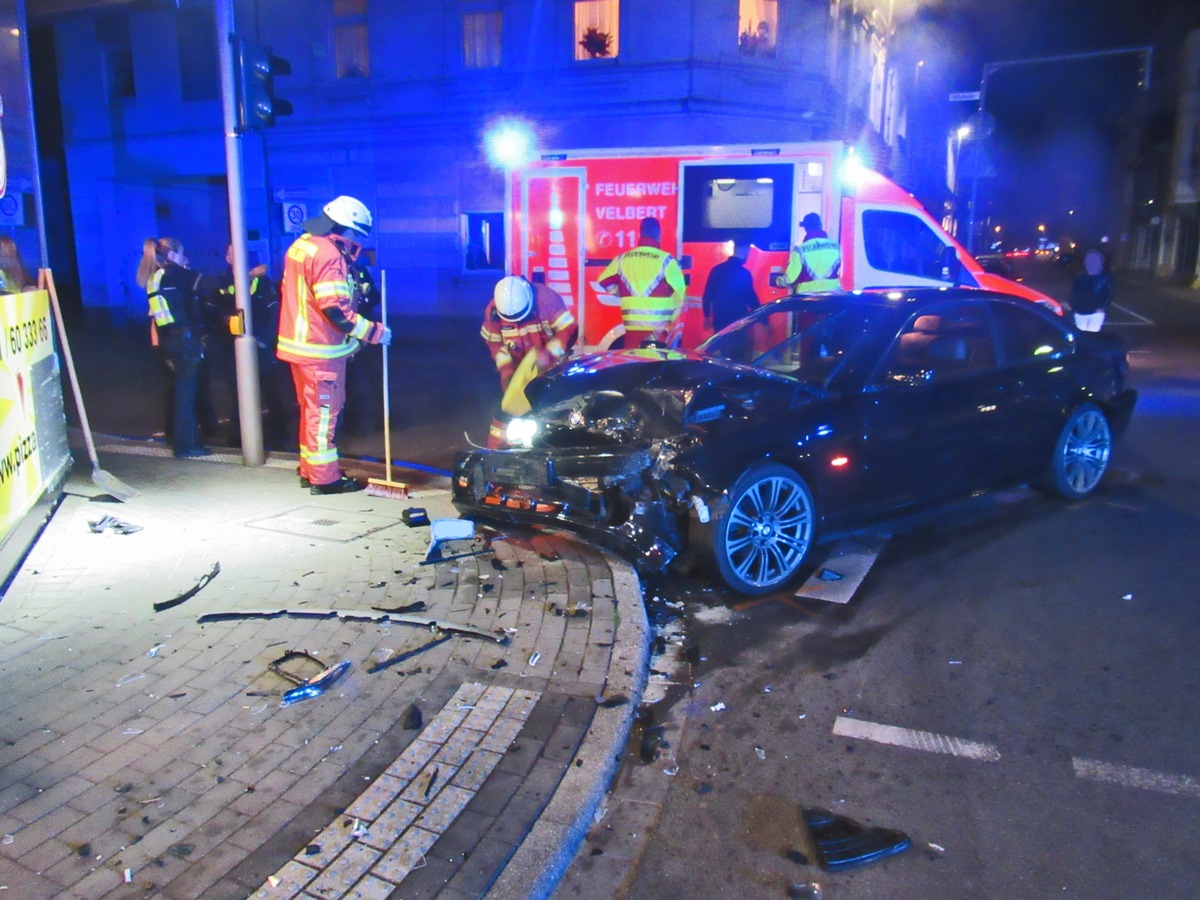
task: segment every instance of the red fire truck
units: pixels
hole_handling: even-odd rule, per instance
[[[1024,285],[987,272],[909,194],[884,176],[860,166],[852,150],[835,141],[767,146],[743,145],[555,152],[511,170],[506,187],[508,271],[547,283],[561,294],[580,322],[579,343],[582,349],[605,349],[623,332],[618,299],[600,289],[595,281],[612,258],[637,244],[639,220],[652,215],[663,226],[663,248],[677,256],[688,280],[683,346],[692,347],[706,336],[699,305],[710,269],[728,256],[736,239],[752,244],[747,262],[761,303],[787,293],[773,282],[785,270],[790,249],[804,239],[798,222],[810,211],[820,215],[827,233],[839,241],[842,253],[841,284],[844,289],[922,285],[966,284],[1020,296],[1062,312],[1057,301]]]

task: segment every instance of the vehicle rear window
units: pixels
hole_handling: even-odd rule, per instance
[[[1001,349],[1006,363],[1011,364],[1037,359],[1056,358],[1069,351],[1071,344],[1068,334],[1054,323],[1039,315],[1037,309],[1017,303],[999,302],[992,305],[999,336]]]

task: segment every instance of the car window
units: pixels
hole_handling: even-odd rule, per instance
[[[914,377],[925,381],[938,382],[995,368],[995,353],[983,306],[974,302],[931,307],[910,318],[885,357],[883,381],[910,383]]]
[[[826,388],[834,374],[860,343],[875,331],[874,323],[883,314],[879,309],[851,304],[827,304],[818,301],[814,303],[786,304],[765,309],[737,323],[708,341],[700,348],[705,354],[733,360],[794,378],[814,387]]]
[[[946,245],[925,221],[910,213],[897,211],[868,209],[863,211],[863,243],[868,262],[873,269],[950,282],[952,277],[943,270],[943,251]]]
[[[1071,342],[1067,332],[1052,322],[1048,321],[1034,309],[1013,303],[999,302],[992,306],[1004,360],[1010,364],[1023,362],[1035,359],[1057,358],[1070,350]]]

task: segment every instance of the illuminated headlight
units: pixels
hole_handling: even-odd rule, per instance
[[[538,428],[538,423],[535,419],[523,418],[514,418],[508,424],[506,430],[506,440],[510,445],[528,448],[532,446],[532,442]]]

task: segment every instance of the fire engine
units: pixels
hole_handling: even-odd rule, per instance
[[[618,298],[604,291],[595,281],[611,259],[637,244],[639,221],[652,215],[663,225],[663,248],[677,257],[688,281],[682,346],[693,347],[707,336],[699,306],[709,271],[730,254],[734,240],[743,239],[752,246],[747,262],[760,303],[784,296],[788,289],[775,285],[793,247],[804,239],[799,223],[810,211],[819,214],[827,233],[841,243],[840,283],[844,289],[958,284],[984,288],[1023,297],[1063,312],[1055,300],[1023,284],[984,271],[959,243],[944,231],[913,196],[882,175],[862,166],[852,149],[836,141],[755,146],[741,145],[549,152],[509,171],[506,183],[506,237],[508,271],[549,285],[561,294],[578,319],[580,349],[607,349],[623,332]]]

